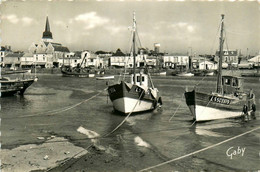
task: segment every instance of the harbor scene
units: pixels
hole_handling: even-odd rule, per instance
[[[186,87],[192,89],[203,77],[187,78],[169,76],[163,77],[154,77],[154,83],[158,89],[162,90],[163,106],[151,112],[130,116],[120,128],[107,137],[96,139],[91,139],[96,135],[102,136],[112,131],[124,120],[125,116],[115,113],[111,103],[107,96],[105,81],[88,78],[83,79],[62,77],[58,75],[40,75],[39,80],[25,93],[24,97],[9,97],[1,100],[1,141],[2,147],[1,153],[2,171],[26,171],[42,169],[42,171],[65,171],[138,171],[172,159],[180,157],[223,141],[260,126],[259,111],[256,115],[256,119],[245,121],[241,119],[225,119],[194,124],[188,108],[182,95]],[[212,171],[257,171],[259,167],[259,141],[260,135],[259,130],[210,149],[159,167],[151,171],[182,171],[197,170]],[[207,77],[203,83],[199,85],[199,89],[208,91],[215,87],[215,77]],[[247,78],[245,84],[255,91],[256,96],[260,96],[259,87],[259,79],[253,78]],[[246,148],[244,153],[229,156],[239,148]],[[46,154],[49,159],[44,161]],[[58,145],[68,145],[63,148]],[[260,102],[256,101],[259,108]],[[80,152],[79,156],[73,157]]]
[[[260,62],[259,39],[255,35],[260,27],[252,27],[249,34],[249,24],[258,22],[253,16],[259,15],[257,2],[173,2],[158,2],[154,1],[144,2],[123,2],[45,1],[41,2],[27,1],[22,2],[4,1],[0,7],[2,12],[1,35],[0,116],[1,125],[0,130],[0,171],[6,172],[83,171],[200,171],[259,171],[260,147],[260,88]],[[158,10],[148,17],[146,12],[141,9],[145,6],[151,10]],[[186,8],[190,12],[181,15],[177,12]],[[26,40],[21,34],[27,34],[29,30],[31,34]],[[158,31],[170,32],[167,37]],[[29,10],[39,8],[38,14]],[[11,30],[17,32],[17,36],[10,34]],[[239,13],[235,9],[243,10],[247,13]],[[238,18],[248,18],[238,22]],[[22,26],[18,30],[14,29],[18,25]],[[195,10],[204,10],[203,14]],[[86,10],[83,5],[89,5]],[[173,10],[172,14],[166,13]],[[74,8],[79,10],[68,10]]]

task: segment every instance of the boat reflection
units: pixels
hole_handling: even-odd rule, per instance
[[[220,120],[222,121],[213,121],[206,123],[198,123],[194,124],[195,134],[205,136],[220,137],[224,137],[228,136],[221,132],[222,131],[224,130],[217,130],[220,129],[235,127],[239,127],[242,125],[237,121],[226,121]]]

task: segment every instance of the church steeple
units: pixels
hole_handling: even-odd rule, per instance
[[[53,38],[52,37],[52,33],[50,31],[50,27],[48,19],[48,15],[46,19],[45,31],[43,33],[42,40],[46,42],[51,42]]]

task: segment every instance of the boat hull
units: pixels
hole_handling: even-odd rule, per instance
[[[61,70],[62,76],[67,77],[77,77],[84,78],[95,77],[95,71],[89,70],[91,69],[78,68],[62,67]]]
[[[180,74],[176,74],[177,76],[186,77],[190,77],[195,75],[192,73],[181,73]]]
[[[120,84],[116,84],[108,87],[108,91],[111,102],[112,101],[114,109],[122,113],[127,114],[133,112],[139,112],[151,110],[155,109],[158,101],[158,96],[156,91],[156,93],[150,90],[145,90],[141,87],[137,85],[130,84],[123,81],[122,80]]]
[[[247,105],[249,111],[250,109],[251,111],[252,104],[254,104],[254,98],[250,98],[246,95],[243,96],[239,98],[240,97],[235,97],[221,96],[214,94],[210,94],[197,92],[193,90],[193,91],[185,93],[186,103],[188,106],[192,114],[194,119],[197,121],[205,121],[221,119],[230,118],[234,118],[243,116],[243,109],[244,105]]]
[[[2,81],[0,82],[1,84],[1,90],[0,94],[1,93],[0,97],[12,96],[16,94],[18,94],[23,95],[26,90],[35,80],[33,79],[26,79],[28,80],[12,81]]]
[[[104,76],[100,77],[96,77],[97,80],[107,80],[114,79],[114,76]]]
[[[68,72],[62,71],[62,76],[67,77],[76,77],[85,78],[94,77],[95,75],[96,74],[84,73],[70,72]]]
[[[260,73],[241,73],[241,76],[244,77],[260,77]]]
[[[127,114],[131,112],[137,112],[148,111],[154,109],[153,103],[152,101],[142,100],[137,99],[135,98],[124,97],[114,100],[113,103],[114,109],[120,112]]]

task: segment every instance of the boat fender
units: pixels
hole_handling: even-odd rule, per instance
[[[157,100],[154,99],[153,101],[153,105],[154,109],[156,108],[157,104]]]
[[[163,98],[159,97],[158,102],[161,106],[162,104],[162,99]]]
[[[254,104],[252,104],[252,109],[254,113],[256,110],[256,105]]]
[[[251,98],[255,97],[254,96],[253,91],[254,90],[250,89],[249,96]]]
[[[246,116],[248,112],[248,107],[249,106],[245,105],[243,107],[243,112]]]

